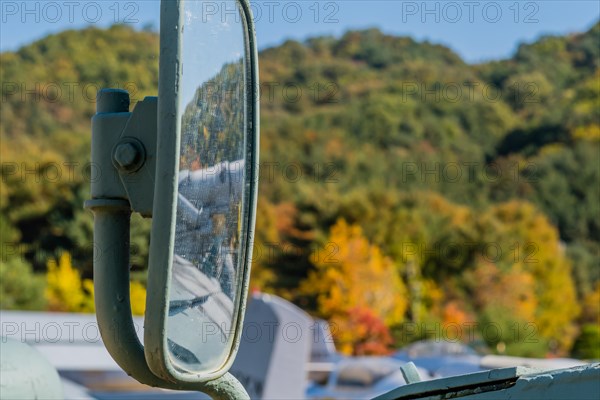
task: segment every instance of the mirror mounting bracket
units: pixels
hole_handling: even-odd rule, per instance
[[[103,89],[98,93],[97,104],[97,111],[92,120],[92,174],[96,174],[92,188],[92,199],[106,198],[128,200],[132,210],[147,218],[152,217],[156,167],[157,119],[158,97],[147,97],[137,104],[133,111],[129,113],[129,95],[125,90],[115,89]]]
[[[158,97],[147,97],[137,104],[121,134],[118,143],[114,146],[111,159],[116,162],[119,176],[131,204],[132,210],[139,213],[146,218],[152,217],[156,167],[157,140],[158,130],[157,124],[158,106]]]

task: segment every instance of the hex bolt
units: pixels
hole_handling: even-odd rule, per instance
[[[143,149],[142,149],[134,142],[129,141],[118,144],[114,151],[113,159],[119,169],[128,172],[132,172],[140,168],[143,163],[144,155]]]

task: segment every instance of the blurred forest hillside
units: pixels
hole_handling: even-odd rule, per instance
[[[381,354],[423,337],[444,337],[455,340],[484,342],[494,351],[527,356],[571,355],[584,358],[600,358],[600,23],[586,32],[562,37],[544,37],[533,43],[521,45],[511,59],[470,65],[446,47],[385,35],[376,30],[349,32],[340,38],[320,37],[301,42],[290,41],[260,53],[261,101],[261,175],[252,287],[286,297],[314,315],[330,320],[338,346],[348,354]],[[115,26],[105,30],[92,28],[55,34],[13,52],[2,53],[0,232],[1,236],[0,301],[1,308],[92,311],[92,217],[82,206],[96,172],[89,166],[90,124],[96,91],[103,86],[129,89],[134,101],[158,92],[158,38],[156,33]],[[136,312],[142,313],[150,222],[135,216],[132,227],[132,288]]]

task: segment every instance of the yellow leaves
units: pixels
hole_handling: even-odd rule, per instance
[[[530,203],[515,200],[491,207],[481,218],[482,226],[494,226],[484,235],[485,243],[491,243],[502,252],[500,256],[485,260],[491,265],[478,265],[474,272],[474,281],[479,293],[476,299],[483,305],[500,302],[523,320],[535,323],[541,338],[556,340],[562,350],[568,349],[572,343],[576,332],[573,323],[579,312],[574,283],[571,273],[571,266],[560,243],[557,230],[543,214]]]
[[[130,284],[130,297],[132,313],[134,315],[144,315],[145,311],[146,303],[146,289],[140,282],[132,281]]]
[[[600,327],[600,281],[597,282],[594,290],[586,295],[583,302],[582,309],[583,309],[582,316],[582,320],[585,322],[597,324]]]
[[[516,265],[503,279],[504,290],[509,293],[514,307],[515,316],[521,320],[530,321],[534,321],[538,303],[536,293],[535,280],[532,274],[524,271]],[[506,288],[510,288],[510,290],[506,291]]]
[[[535,313],[538,305],[535,287],[535,281],[531,273],[523,271],[520,266],[515,265],[507,272],[502,272],[495,264],[483,262],[470,272],[472,280],[475,284],[474,290],[475,294],[474,299],[479,307],[483,309],[490,306],[498,306],[510,312],[512,316],[519,320],[533,322],[535,319]]]
[[[515,200],[491,207],[484,218],[495,228],[486,239],[486,243],[496,243],[501,250],[503,261],[511,265],[515,263],[522,264],[524,269],[533,272],[536,277],[543,275],[552,264],[558,263],[565,264],[566,260],[560,249],[558,231],[539,210],[529,203]]]
[[[386,257],[377,246],[373,245],[363,236],[362,229],[356,225],[349,225],[344,220],[340,220],[331,228],[328,243],[311,256],[316,269],[301,286],[301,292],[310,295],[316,295],[319,311],[324,317],[337,319],[346,318],[350,310],[360,308],[371,310],[376,318],[380,318],[389,326],[402,321],[407,307],[405,287],[397,272],[396,267],[390,258]]]
[[[93,301],[91,301],[91,294],[85,291],[83,285],[79,272],[72,267],[70,254],[66,252],[60,256],[58,263],[52,258],[47,264],[47,282],[46,295],[50,310],[58,311],[77,312],[93,312]],[[86,286],[90,286],[86,281]]]
[[[48,270],[46,276],[47,283],[45,295],[48,301],[48,309],[53,311],[92,313],[95,311],[94,300],[94,288],[93,281],[89,279],[82,279],[78,270],[72,266],[72,260],[69,253],[65,252],[60,257],[57,264],[55,259],[50,259],[47,264]],[[135,315],[143,315],[145,311],[146,291],[145,287],[139,282],[133,281],[130,284],[130,292],[132,312]]]
[[[576,139],[591,141],[600,141],[600,125],[596,124],[588,124],[590,125],[580,126],[574,129],[571,135]]]
[[[453,203],[440,194],[433,192],[423,192],[423,201],[425,201],[427,205],[426,207],[430,212],[450,218],[450,223],[454,225],[460,225],[467,224],[472,217],[472,212],[470,208]]]
[[[417,311],[419,315],[430,314],[428,315],[436,316],[441,314],[442,303],[444,299],[444,291],[431,279],[424,279],[420,282],[422,295],[421,302],[422,302],[421,307],[423,309]]]

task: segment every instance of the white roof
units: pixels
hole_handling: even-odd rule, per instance
[[[101,370],[105,371],[112,370],[120,371],[121,369],[114,361],[106,349],[101,339],[95,314],[13,311],[0,310],[0,316],[1,336],[26,343],[34,347],[47,358],[57,370]],[[143,318],[133,318],[139,339],[143,341]]]

